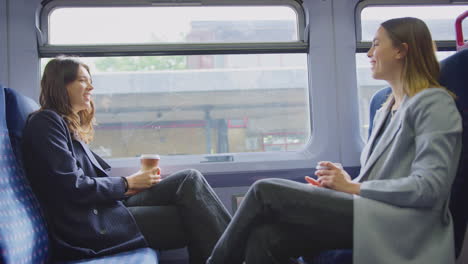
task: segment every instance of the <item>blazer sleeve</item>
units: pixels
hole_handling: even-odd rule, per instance
[[[361,196],[367,198],[398,206],[428,208],[434,206],[438,200],[448,195],[455,175],[459,160],[462,128],[460,115],[451,96],[439,89],[430,89],[435,91],[428,93],[423,93],[408,106],[407,120],[403,122],[411,122],[414,126],[415,154],[409,175],[396,179],[366,181],[361,184]]]
[[[124,198],[125,185],[121,177],[88,177],[81,168],[77,166],[77,162],[69,146],[71,138],[64,120],[57,113],[45,110],[38,113],[30,120],[28,126],[30,131],[33,131],[33,135],[29,143],[31,149],[29,151],[37,156],[36,162],[41,162],[40,166],[35,166],[45,170],[33,172],[39,174],[33,177],[41,177],[40,184],[47,184],[41,188],[50,192],[59,193],[59,197],[65,199],[69,199],[73,202],[81,204],[111,202]]]

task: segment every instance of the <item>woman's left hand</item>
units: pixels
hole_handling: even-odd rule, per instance
[[[318,182],[324,187],[335,190],[352,194],[360,194],[360,184],[352,181],[350,175],[342,168],[331,162],[327,161],[322,161],[317,164],[326,168],[324,169],[316,170],[315,174],[318,178]]]

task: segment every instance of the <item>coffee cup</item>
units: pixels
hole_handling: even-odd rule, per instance
[[[143,171],[150,170],[158,167],[160,159],[160,156],[156,154],[143,154],[140,156],[140,160],[141,170]]]
[[[330,169],[330,168],[326,166],[322,166],[318,164],[317,163],[316,170],[326,170]],[[341,163],[333,163],[333,164],[341,169],[343,169],[343,167]]]

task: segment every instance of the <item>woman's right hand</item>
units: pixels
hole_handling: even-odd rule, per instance
[[[320,186],[335,190],[352,194],[360,194],[360,183],[353,182],[349,174],[342,168],[341,164],[338,164],[327,161],[322,161],[317,164],[322,167],[316,171],[314,175],[318,176],[318,181],[320,184]]]
[[[126,194],[128,195],[132,195],[149,188],[161,181],[160,170],[159,168],[155,168],[150,170],[145,171],[141,171],[141,170],[132,175],[126,177],[128,184],[128,190]]]

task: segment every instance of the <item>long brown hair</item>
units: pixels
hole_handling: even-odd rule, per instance
[[[425,23],[419,19],[410,17],[391,19],[384,22],[381,25],[386,31],[392,42],[393,46],[397,48],[402,47],[403,42],[407,44],[407,52],[404,58],[402,73],[402,80],[404,83],[403,92],[410,97],[427,88],[443,88],[438,81],[440,73],[440,67],[435,54],[435,47],[429,30]]]
[[[91,108],[86,110],[79,111],[77,114],[73,113],[68,92],[66,86],[77,79],[78,71],[79,67],[82,66],[90,73],[89,67],[87,65],[75,58],[71,57],[60,56],[49,61],[45,68],[41,82],[41,91],[39,99],[41,110],[48,109],[53,110],[62,116],[67,122],[68,128],[74,138],[88,143],[92,141],[94,134],[94,123],[95,109],[93,101],[91,101]]]

